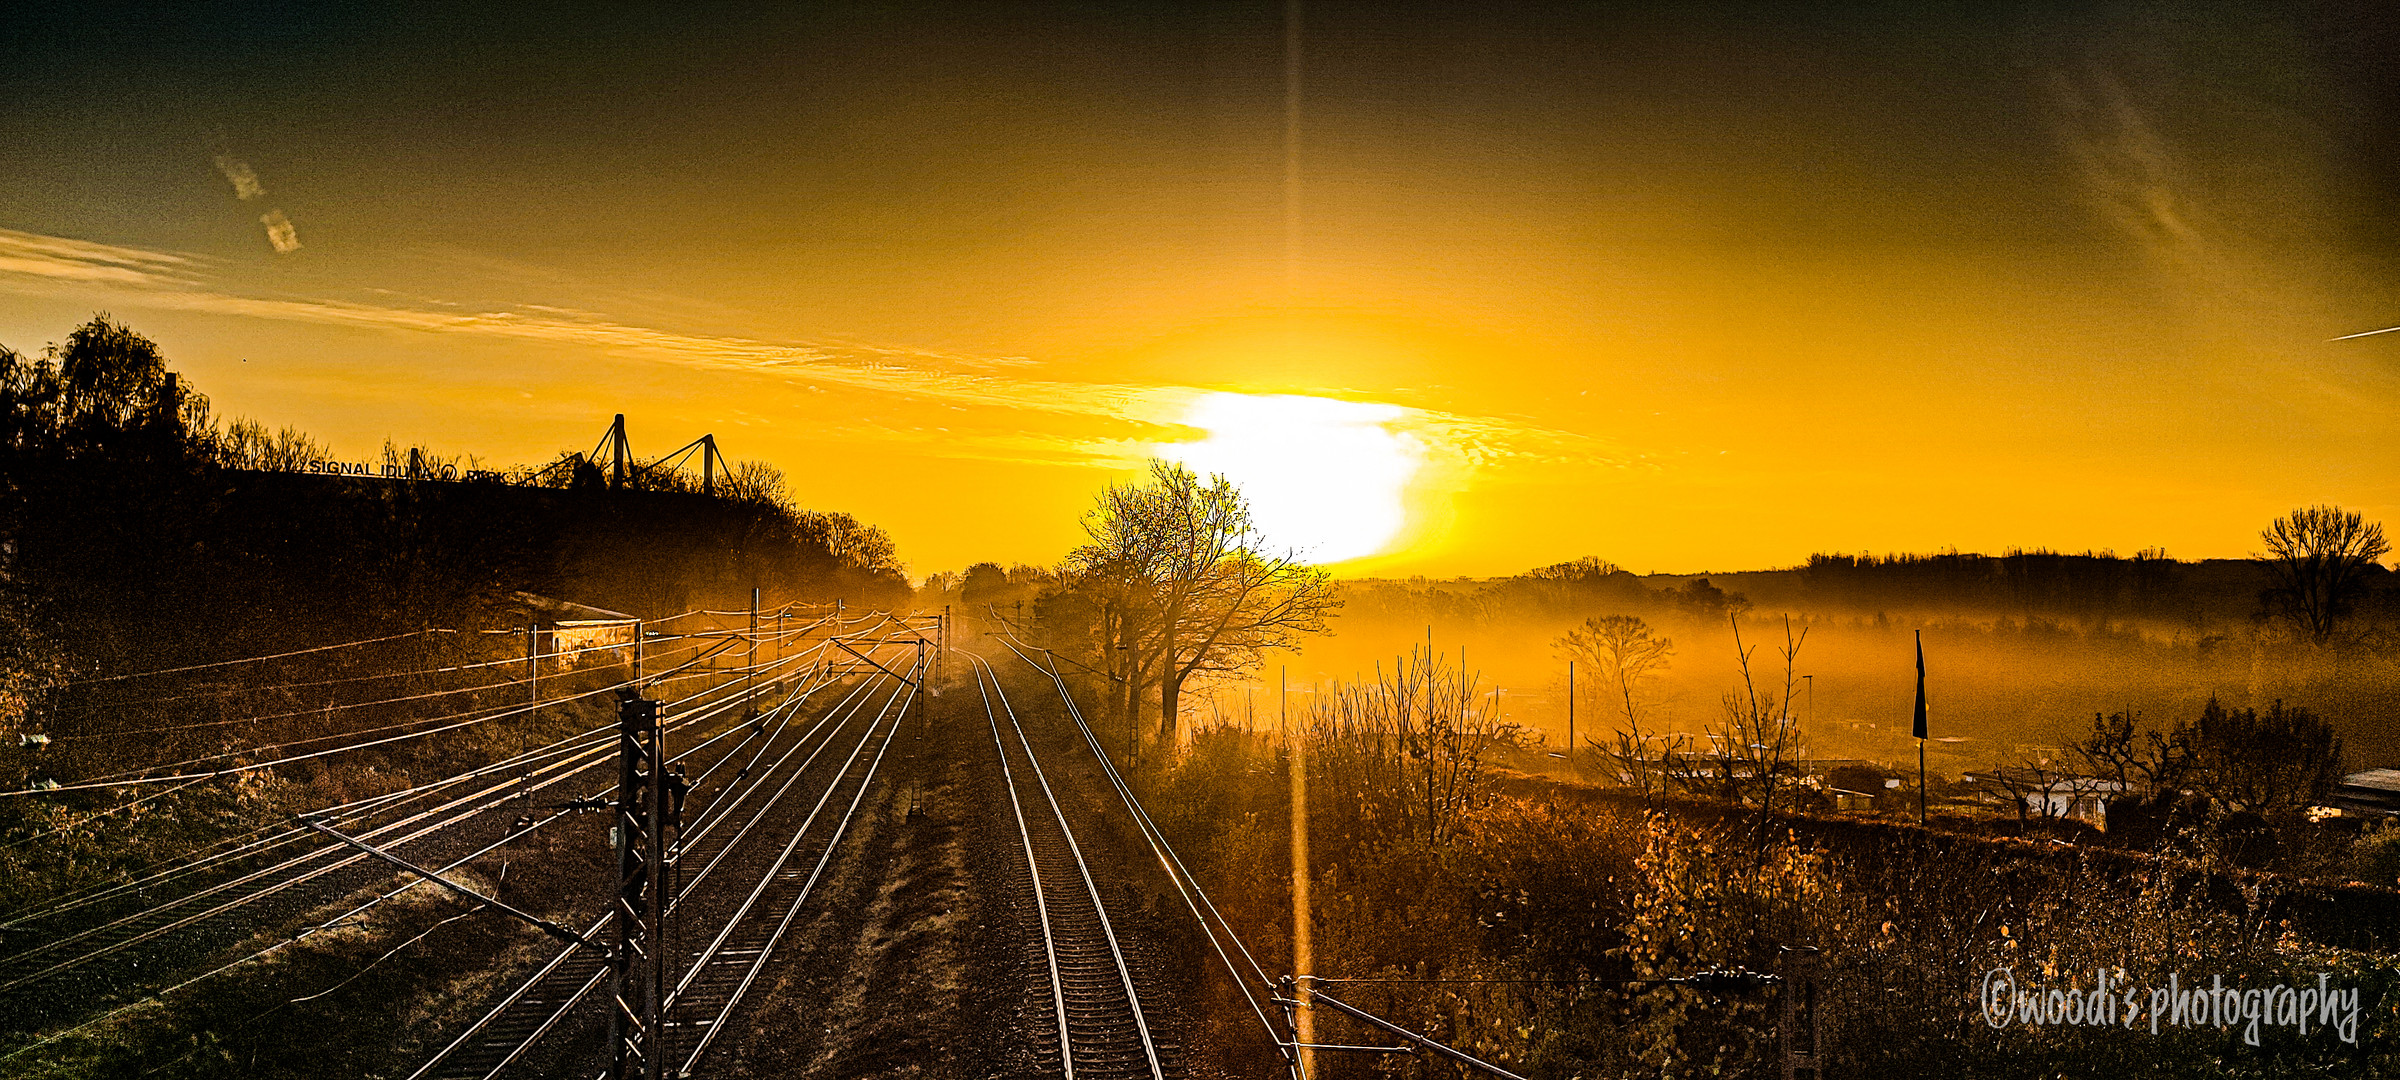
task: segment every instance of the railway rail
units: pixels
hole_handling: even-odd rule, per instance
[[[835,668],[827,681],[766,715],[753,727],[761,739],[736,771],[710,788],[713,775],[734,759],[728,754],[695,780],[690,805],[699,809],[687,824],[675,867],[698,867],[672,884],[668,923],[675,935],[663,948],[706,940],[696,951],[670,953],[674,974],[658,1034],[645,1051],[666,1056],[672,1075],[690,1075],[763,973],[846,835],[900,726],[910,717],[923,667],[922,656],[899,671]],[[588,949],[566,946],[422,1064],[409,1080],[486,1080],[526,1069],[544,1039],[591,1035],[606,1026],[610,1007],[606,958]],[[843,681],[852,686],[813,723],[799,729],[807,696]],[[608,923],[604,914],[592,923],[585,936],[597,936]],[[544,1073],[576,1068],[571,1054]],[[839,805],[838,818],[827,819],[826,810]]]
[[[1051,993],[1054,1044],[1045,1048],[1056,1054],[1065,1080],[1117,1080],[1121,1078],[1163,1079],[1180,1074],[1153,1035],[1134,975],[1089,865],[1033,747],[988,662],[969,651],[986,713],[1025,860]],[[1038,792],[1039,800],[1028,814],[1026,793]],[[1004,738],[999,719],[1005,714],[1012,739]],[[1023,763],[1026,778],[1021,780],[1015,762]]]
[[[389,875],[368,857],[294,827],[213,858],[149,875],[147,881],[14,919],[10,937],[34,942],[0,959],[0,1003],[21,1004],[35,991],[56,1000],[55,980],[100,964],[85,981],[105,985],[123,979],[144,950],[179,932],[192,932],[289,892],[316,898],[345,892]],[[359,839],[389,848],[423,841],[434,845],[447,870],[494,846],[493,841],[519,838],[525,833],[498,820],[527,805],[534,795],[601,769],[614,740],[597,728],[486,767],[407,790],[331,809],[325,820],[350,821]],[[687,698],[673,722],[685,728],[720,717],[740,702],[712,697],[725,688],[718,685]],[[168,887],[215,870],[221,879],[172,893]],[[59,925],[76,911],[98,909],[79,930]],[[376,898],[376,904],[418,884],[413,882]],[[361,913],[363,906],[326,922],[330,926]],[[125,965],[101,964],[129,952]]]
[[[919,629],[880,614],[842,619],[838,614],[767,634],[727,633],[718,654],[743,641],[775,644],[769,662],[691,671],[714,684],[671,703],[660,719],[668,734],[715,733],[670,758],[700,772],[690,792],[682,865],[700,867],[677,882],[674,903],[705,920],[715,902],[700,892],[703,883],[738,893],[755,878],[748,900],[720,929],[731,931],[687,981],[675,1027],[703,1033],[731,1013],[794,918],[870,785],[882,748],[860,770],[861,752],[880,730],[886,746],[914,698],[911,669],[897,676],[856,662],[863,656],[890,658],[890,645],[913,645],[920,670],[928,653]],[[179,938],[218,924],[217,939],[248,933],[262,907],[290,911],[389,876],[363,854],[318,844],[305,828],[256,828],[114,884],[74,894],[0,924],[10,950],[0,950],[0,1005],[49,997],[56,1013],[99,995],[80,993],[92,981],[122,992],[116,968],[138,963]],[[417,844],[419,858],[446,873],[573,813],[567,805],[603,802],[614,778],[544,816],[530,812],[544,792],[563,785],[568,795],[606,775],[617,739],[601,727],[462,774],[319,812],[360,839],[384,847]],[[568,949],[554,957],[421,1069],[417,1075],[499,1075],[544,1039],[574,1025],[605,964],[587,949]],[[807,823],[842,793],[850,796],[837,826],[828,830],[790,829],[795,792],[818,796]],[[799,722],[811,698],[844,683],[849,691],[811,725]],[[410,879],[319,926],[339,924],[424,882]],[[822,637],[795,653],[786,644],[827,629],[844,647]],[[864,736],[825,752],[866,716]],[[12,1049],[11,1054],[64,1037],[88,1023]],[[747,961],[742,978],[718,985],[737,959]],[[740,935],[758,923],[771,924],[760,942]],[[813,859],[814,872],[794,878],[787,867]],[[878,709],[862,707],[894,683]],[[42,1020],[20,1012],[20,1032]],[[747,707],[757,714],[746,723],[734,712]],[[693,1062],[708,1041],[694,1036]],[[783,698],[761,713],[754,705]]]

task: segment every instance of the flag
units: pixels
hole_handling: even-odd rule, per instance
[[[1925,687],[1925,663],[1922,645],[1921,631],[1917,631],[1916,656],[1917,680],[1914,708],[1914,722],[1913,733],[1914,737],[1921,740],[1927,738],[1927,703]]]

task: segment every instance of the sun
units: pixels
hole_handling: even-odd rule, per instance
[[[1293,549],[1312,562],[1330,563],[1383,553],[1393,545],[1408,524],[1406,496],[1424,461],[1423,448],[1416,438],[1393,428],[1408,412],[1398,406],[1295,395],[1255,395],[1217,391],[1193,400],[1180,422],[1208,433],[1204,440],[1159,446],[1158,455],[1185,465],[1200,475],[1223,475],[1243,491],[1258,529],[1272,547]]]

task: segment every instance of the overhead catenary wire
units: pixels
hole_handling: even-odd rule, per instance
[[[840,821],[836,824],[819,859],[736,986],[689,1053],[678,1075],[690,1076],[717,1035],[727,1027],[731,1013],[755,983],[776,948],[787,933],[824,872],[841,840],[845,837],[907,713],[908,705],[916,701],[917,683],[903,680],[901,689],[908,694],[871,761]],[[847,761],[791,842],[776,863],[776,870],[762,880],[760,891],[776,876],[788,855],[839,785],[839,776],[848,773]],[[696,960],[689,969],[690,974],[678,986],[679,993],[689,988],[693,977],[706,968],[706,960]],[[922,661],[913,672],[922,681]],[[742,916],[738,914],[726,924],[731,928]],[[867,733],[871,739],[875,724],[870,722]],[[716,947],[721,948],[722,934]],[[670,995],[670,1006],[676,998]]]
[[[317,929],[340,924],[347,920],[354,918],[368,910],[405,892],[412,888],[426,884],[421,881],[412,881],[356,907],[316,927],[306,928],[288,939],[274,944],[230,963],[221,966],[194,978],[159,991],[150,997],[155,998],[161,997],[188,987],[213,976],[230,970],[250,961],[261,958],[306,937]],[[0,1055],[0,1061],[40,1045],[45,1045],[80,1030],[88,1028],[92,1023],[96,1023],[126,1010],[119,1009],[95,1020],[55,1034],[27,1047],[23,1047],[6,1055]],[[527,830],[523,830],[457,860],[444,867],[441,872],[446,872],[459,866],[472,859],[495,849],[503,844],[510,842],[521,837]],[[468,812],[471,814],[513,801],[509,796],[490,800],[483,806]],[[437,830],[444,825],[437,825],[420,830],[416,833],[393,842],[396,845]],[[551,784],[563,781],[580,769],[570,771],[566,774],[544,782],[541,786],[546,787]],[[337,865],[344,865],[367,857],[362,854],[350,856]],[[709,711],[720,712],[730,707],[736,702],[727,702],[715,707]],[[562,811],[552,815],[550,821],[566,815],[567,811]],[[387,830],[401,823],[396,823],[380,828],[377,832]],[[111,947],[108,951],[113,951],[131,942]],[[506,785],[500,785],[486,791],[497,791]],[[335,867],[328,867],[318,873],[326,872]],[[678,717],[679,724],[688,718]],[[10,985],[20,985],[24,980],[17,982]],[[69,963],[81,963],[81,959]],[[34,977],[39,977],[45,973],[38,973]],[[145,938],[155,935],[146,933]],[[457,801],[449,805],[456,806]],[[173,929],[172,926],[161,929]],[[324,850],[339,850],[333,848]],[[311,854],[321,854],[322,851]],[[135,1005],[142,1004],[138,1001]],[[130,1005],[125,1008],[135,1007]]]
[[[520,761],[534,759],[557,752],[561,750],[571,748],[576,741],[582,737],[598,733],[601,729],[593,729],[593,731],[570,737],[550,746],[515,757],[506,762],[502,762],[463,774],[458,777],[449,778],[426,785],[420,785],[420,790],[443,786],[449,783],[454,783],[466,778],[480,775],[486,776],[512,768]],[[362,800],[358,800],[355,805],[347,804],[341,807],[327,808],[329,810],[339,810],[343,812],[367,812],[372,810],[378,805],[388,804],[398,797],[405,795],[409,789],[405,789],[401,792],[395,792]],[[821,645],[797,655],[783,657],[769,664],[759,665],[759,669],[766,670],[781,668],[796,668],[803,664],[810,653],[821,651]],[[744,731],[754,726],[746,724],[745,725],[722,732],[701,744],[677,755],[674,760],[680,760],[724,738],[729,737],[735,733]],[[429,826],[408,837],[401,838],[397,843],[404,843],[413,837],[425,835],[445,827],[454,822],[464,818],[454,818],[449,822],[444,822]],[[740,699],[729,696],[717,706],[704,710],[710,713],[720,713],[739,704]],[[506,797],[493,797],[484,799],[484,804],[469,813],[480,811],[494,806],[503,805],[512,800]],[[704,691],[699,695],[703,698],[713,696],[720,690],[728,690],[737,684],[729,679],[727,684]],[[268,841],[254,840],[247,844],[237,846],[232,852],[223,854],[237,854],[247,849],[254,850],[261,844]],[[179,983],[160,992],[162,994],[171,993],[180,988],[191,985],[199,979],[194,979]],[[591,740],[587,745],[588,748],[596,748],[604,746],[610,741],[604,738]],[[406,824],[404,821],[377,828],[377,833]],[[501,789],[502,785],[495,785],[483,795],[497,796]],[[788,699],[793,698],[793,685],[787,683],[783,692]],[[546,787],[550,784],[564,780],[568,776],[562,775],[545,782],[542,786]],[[477,796],[470,795],[467,800],[456,800],[447,805],[455,807],[461,802],[474,800]],[[760,686],[760,692],[775,692],[775,685]],[[798,701],[804,701],[807,695],[815,693],[813,688],[799,695]],[[711,673],[704,671],[682,676],[684,678],[697,677]],[[690,718],[687,716],[677,716],[676,721],[679,727]],[[243,962],[237,960],[234,964],[230,964],[215,970],[220,971],[229,969]],[[253,955],[261,955],[281,946],[280,944]],[[385,898],[405,890],[407,885],[388,894]],[[543,703],[547,705],[570,699],[562,698]],[[866,622],[866,619],[846,620],[852,623]],[[667,681],[663,676],[656,680],[651,680],[653,683]],[[524,834],[521,831],[513,835],[520,837]],[[343,918],[354,917],[355,911]],[[209,973],[205,973],[198,978],[207,978]],[[869,679],[867,684],[872,684],[876,679]],[[408,819],[413,820],[422,819],[424,815],[420,814],[417,819]],[[42,1043],[46,1043],[53,1040],[45,1039]],[[72,1032],[61,1032],[61,1036]],[[378,901],[371,901],[368,907]],[[721,674],[732,674],[732,672],[724,672]],[[795,707],[798,702],[791,702]],[[28,1048],[20,1048],[20,1052]],[[476,857],[471,854],[468,858]],[[692,666],[688,664],[683,666],[687,667]],[[696,699],[687,699],[688,702]],[[574,695],[580,697],[586,695]],[[711,766],[712,770],[717,766]],[[570,773],[575,770],[569,769]],[[41,914],[37,912],[35,916]]]
[[[319,809],[316,814],[351,814],[372,808],[388,800],[419,795],[447,785],[514,768],[548,755],[577,740],[599,736],[602,744],[610,740],[604,733],[612,729],[614,725],[603,725],[549,744],[476,769],[413,787]],[[94,887],[102,891],[91,899],[105,899],[107,895],[126,889],[157,883],[165,874],[142,876],[159,867],[177,863],[192,854],[218,845],[212,843],[196,849],[192,852],[156,862],[135,872],[135,879],[111,887],[105,883]],[[6,929],[80,905],[76,902],[12,915],[6,922],[0,922],[0,929]],[[211,857],[203,862],[235,857],[250,853],[264,840],[247,845],[240,845],[230,851]],[[764,667],[768,669],[785,663],[799,661],[823,646],[819,645],[799,653],[793,654]],[[237,840],[278,829],[280,823],[270,823],[226,839]],[[154,794],[134,801],[143,802],[204,781],[206,777],[190,781],[164,792]],[[272,841],[296,837],[302,834],[302,830],[285,828],[275,837],[267,838]],[[569,699],[548,699],[540,704],[555,704]],[[86,817],[103,815],[113,811],[103,811]],[[69,898],[54,897],[53,902]],[[795,628],[796,633],[806,628]],[[48,830],[53,833],[60,830]]]
[[[277,893],[365,859],[365,854],[352,854],[334,862],[264,886],[199,912],[0,983],[0,992],[13,989],[71,969]],[[30,958],[122,926],[133,924],[154,914],[201,901],[257,881],[268,881],[287,870],[296,869],[329,854],[340,854],[344,848],[328,844],[279,864],[202,890],[39,945],[0,960],[0,964],[16,965]],[[414,827],[414,831],[386,843],[397,846],[428,835],[511,800],[506,793],[514,782],[503,782],[366,832],[358,839],[378,839],[390,831]],[[423,822],[480,800],[483,804],[428,825]],[[607,749],[605,744],[592,747],[581,757],[596,757]],[[562,768],[572,761],[553,764],[552,769]]]
[[[515,769],[546,756],[572,749],[578,740],[591,740],[582,744],[587,748],[609,746],[613,739],[605,734],[615,725],[604,725],[482,767],[410,788],[318,809],[315,813],[324,816],[344,818],[372,810],[392,800],[419,796],[449,785]],[[6,923],[0,923],[1,930],[24,922],[78,906],[87,900],[14,916]],[[105,892],[114,892],[157,882],[162,875],[151,875],[110,888]],[[239,856],[267,841],[258,841],[212,857],[212,860]],[[281,841],[301,835],[305,830],[287,829],[269,841]],[[270,824],[240,835],[247,836],[274,829]],[[701,693],[694,701],[732,685],[728,684]],[[540,703],[546,705],[572,699],[560,698]],[[105,899],[105,894],[88,899]],[[677,724],[685,722],[679,716]]]
[[[202,773],[188,773],[138,778],[130,772],[69,784],[0,791],[0,798],[180,781],[194,778],[207,779],[231,775],[421,738],[522,714],[562,702],[587,698],[634,686],[650,680],[635,678],[602,688],[536,704],[513,706],[485,716],[460,721],[432,729]],[[331,738],[377,733],[451,718],[440,717],[406,722],[362,731],[279,744],[275,748],[299,745]],[[258,747],[163,765],[156,768],[171,768],[217,761],[258,752]],[[682,667],[693,665],[715,654],[710,653],[686,662]]]
[[[422,629],[402,633],[355,641],[295,650],[282,653],[250,657],[186,666],[67,681],[55,685],[59,687],[87,685],[226,667],[375,644],[432,634],[457,633],[448,629]]]
[[[367,701],[333,704],[283,712],[137,729],[50,735],[52,741],[59,742],[99,739],[116,739],[311,716],[323,717],[348,710],[405,703],[524,686],[527,680],[512,679],[502,681]]]
[[[686,844],[697,844],[713,834],[779,774],[785,761],[813,744],[815,748],[772,793],[756,804],[746,820],[691,877],[685,878],[670,900],[670,909],[676,909],[722,866],[743,837],[758,826],[831,743],[832,735],[848,725],[886,675],[874,672],[855,685],[782,755],[743,786],[741,778],[750,774],[747,765],[728,785],[715,802],[687,824]],[[425,1076],[459,1053],[554,975],[574,951],[563,949],[418,1068],[411,1079]],[[486,1067],[493,1072],[504,1069],[598,986],[606,971],[597,969],[548,1006],[548,1015]],[[834,680],[814,684],[785,711],[785,723],[798,715],[799,704]],[[596,933],[601,923],[595,921],[592,932]]]
[[[413,1080],[437,1068],[543,982],[574,953],[572,949],[561,949],[553,958],[411,1074]],[[493,1071],[504,1068],[601,983],[607,969],[597,967],[581,985],[557,1003],[551,1015],[502,1058]],[[735,842],[730,840],[719,850],[719,857],[708,861],[698,872],[685,880],[672,899],[671,907],[690,895],[716,868]],[[800,749],[809,745],[817,734],[839,719],[845,724],[847,719],[839,704],[778,760],[777,767]],[[729,799],[728,808],[736,808],[765,785],[773,769],[755,779],[747,789],[741,788],[739,778],[729,783],[724,798]],[[735,840],[764,815],[815,758],[813,751],[789,780],[756,811]],[[725,818],[720,815],[696,823],[684,839],[687,844],[705,839]],[[845,701],[859,699],[874,681],[861,683]],[[597,933],[608,917],[603,914],[587,933]],[[830,736],[817,746],[820,751],[831,744]]]
[[[448,674],[485,668],[519,666],[530,662],[550,661],[582,654],[629,647],[629,643],[580,646],[524,656],[401,671],[383,672],[312,681],[248,685],[123,701],[84,702],[50,706],[51,711],[82,711],[142,707],[203,698],[310,688],[425,675]],[[650,638],[654,641],[710,636],[701,634],[676,634]],[[522,634],[522,628],[506,632]]]
[[[140,889],[208,868],[214,864],[255,855],[306,835],[307,831],[277,820],[144,866],[119,883],[103,883],[55,898],[43,907],[10,915],[0,926],[2,931],[109,898],[124,891]],[[409,787],[319,809],[318,814],[348,817],[382,809],[436,792],[440,789],[501,772],[507,772],[613,729],[613,724],[580,733],[492,764]],[[229,842],[236,846],[207,856],[199,853]],[[251,840],[263,833],[275,834]]]

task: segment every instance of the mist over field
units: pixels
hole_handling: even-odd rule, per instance
[[[2211,697],[2230,707],[2265,709],[2278,700],[2316,710],[2334,722],[2357,769],[2400,762],[2400,659],[2359,640],[2328,650],[2300,640],[2268,618],[2259,595],[2271,581],[2256,562],[2036,553],[2002,557],[1935,554],[1861,566],[1855,557],[1823,557],[1802,568],[1698,575],[1635,575],[1573,564],[1508,579],[1343,581],[1344,607],[1328,635],[1269,663],[1260,679],[1220,690],[1213,707],[1238,715],[1245,701],[1271,720],[1277,675],[1287,664],[1296,692],[1369,678],[1428,639],[1504,694],[1503,715],[1541,733],[1553,750],[1566,744],[1566,653],[1559,640],[1589,617],[1636,615],[1674,645],[1665,668],[1640,692],[1640,704],[1662,734],[1699,736],[1722,720],[1722,697],[1742,684],[1731,609],[1757,678],[1781,681],[1786,631],[1801,642],[1795,672],[1805,678],[1797,705],[1807,756],[1915,765],[1911,726],[1918,633],[1926,647],[1931,768],[1944,772],[2011,764],[2087,734],[2095,715],[2130,710],[2159,725],[2197,716]],[[1579,674],[1578,738],[1606,738],[1623,724],[1621,705],[1588,663]],[[2364,618],[2391,619],[2388,575]]]

